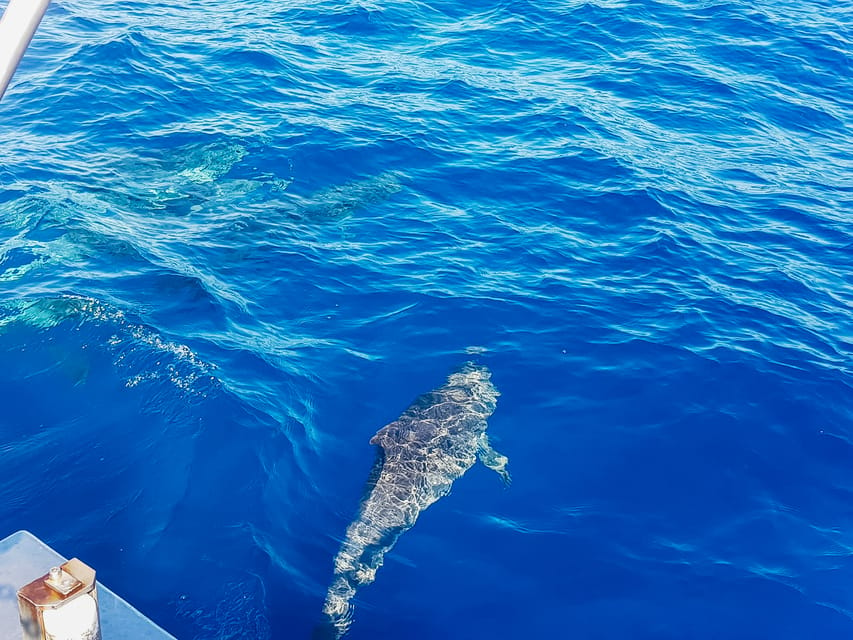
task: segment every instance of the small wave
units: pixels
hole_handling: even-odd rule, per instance
[[[167,340],[150,327],[131,321],[123,311],[109,306],[91,297],[67,295],[59,297],[17,301],[3,305],[0,317],[0,330],[6,331],[22,326],[44,331],[66,326],[76,331],[86,330],[96,335],[106,329],[109,334],[100,345],[112,354],[113,364],[127,375],[125,382],[127,387],[135,387],[150,382],[166,381],[185,394],[204,397],[216,383],[213,366],[203,360],[186,345]]]
[[[179,616],[192,619],[193,627],[198,631],[193,640],[234,640],[242,638],[251,638],[255,640],[267,640],[272,637],[270,626],[263,604],[264,598],[264,587],[261,579],[242,581],[231,581],[221,585],[217,591],[215,606],[210,606],[206,603],[199,604],[191,595],[182,595],[173,603]]]

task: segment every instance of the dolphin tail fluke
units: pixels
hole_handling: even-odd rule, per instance
[[[489,442],[487,435],[483,432],[479,444],[479,458],[486,467],[498,473],[506,487],[511,484],[511,477],[506,467],[508,463],[508,458],[495,450]]]
[[[338,574],[329,589],[323,607],[324,621],[314,629],[313,640],[335,640],[345,635],[352,621],[352,606],[351,602],[356,592],[356,586],[347,579],[347,575]]]

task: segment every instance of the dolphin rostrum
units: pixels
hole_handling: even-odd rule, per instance
[[[359,587],[372,583],[385,555],[403,532],[411,528],[422,511],[448,493],[454,480],[460,477],[479,459],[488,467],[496,471],[508,483],[507,458],[491,448],[486,433],[487,419],[495,410],[498,392],[490,380],[491,374],[486,367],[469,363],[450,376],[443,386],[420,397],[395,421],[381,428],[369,442],[378,446],[377,459],[369,478],[358,516],[347,528],[345,539],[335,559],[333,580],[326,596],[323,612],[326,619],[315,634],[315,638],[339,638],[345,634],[351,622],[352,601]]]

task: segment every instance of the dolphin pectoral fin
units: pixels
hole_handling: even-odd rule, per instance
[[[505,486],[511,485],[511,477],[506,468],[508,462],[508,458],[493,449],[485,433],[480,438],[478,457],[486,467],[493,470],[499,474]]]

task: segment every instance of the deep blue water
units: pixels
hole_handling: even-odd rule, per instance
[[[469,358],[488,366],[502,395],[488,428],[497,449],[509,456],[513,483],[508,489],[484,466],[475,466],[402,537],[373,584],[360,592],[350,638],[464,639],[497,638],[671,639],[844,638],[853,635],[853,8],[849,2],[774,0],[751,3],[630,0],[593,2],[457,1],[104,3],[58,0],[52,5],[0,110],[0,537],[23,527],[96,568],[101,580],[181,639],[308,638],[320,612],[338,544],[354,514],[374,456],[369,437]]]

